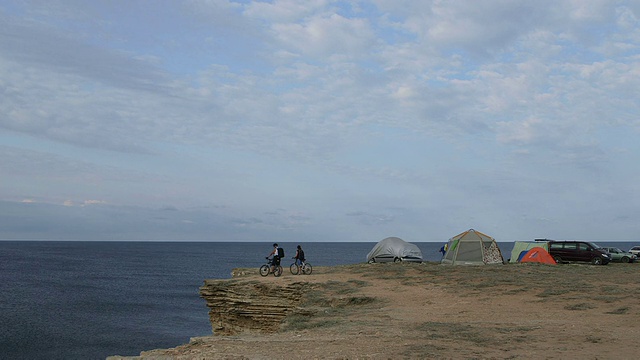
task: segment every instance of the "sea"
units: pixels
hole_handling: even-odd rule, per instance
[[[272,249],[272,242],[106,242],[84,241],[0,241],[0,359],[103,359],[111,355],[134,356],[143,351],[161,348],[168,348],[188,343],[190,338],[212,334],[205,300],[199,297],[199,288],[206,279],[230,279],[232,269],[239,267],[258,269]],[[280,243],[289,258],[294,255],[296,245],[301,245],[309,262],[315,266],[328,266],[363,263],[375,242],[315,242],[311,243]],[[443,243],[429,242],[414,242],[421,249],[425,261],[439,261],[441,257],[439,250]],[[626,242],[596,242],[602,246],[619,247],[626,250],[637,244]],[[514,242],[498,242],[506,261],[510,256]]]

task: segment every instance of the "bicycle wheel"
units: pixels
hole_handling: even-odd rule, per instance
[[[266,264],[261,266],[259,271],[261,276],[263,276],[263,277],[268,275],[270,271],[270,267]]]
[[[283,270],[282,266],[276,266],[273,273],[275,277],[278,277],[282,275]]]
[[[305,263],[302,267],[302,273],[306,275],[310,275],[312,272],[312,268],[311,264],[307,263]]]
[[[292,263],[290,266],[290,271],[293,275],[297,275],[298,274],[300,270],[296,263]]]

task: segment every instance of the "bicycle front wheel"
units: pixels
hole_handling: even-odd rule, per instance
[[[297,275],[299,272],[299,268],[296,263],[292,263],[290,266],[290,271],[293,275]]]
[[[261,276],[263,276],[263,277],[268,275],[270,271],[270,267],[267,265],[262,265],[259,270]]]
[[[305,263],[302,267],[302,273],[306,275],[310,275],[312,272],[312,268],[311,264],[307,263]]]

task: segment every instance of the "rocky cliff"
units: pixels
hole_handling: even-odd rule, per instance
[[[200,296],[205,299],[214,335],[235,335],[243,333],[257,333],[266,334],[284,330],[291,330],[326,326],[334,323],[344,315],[344,311],[352,312],[357,308],[366,308],[375,302],[375,298],[361,295],[359,290],[368,284],[364,281],[356,280],[338,281],[319,276],[284,276],[279,278],[271,277],[262,278],[257,276],[255,269],[234,269],[233,278],[225,280],[206,280],[200,290]],[[341,270],[321,268],[325,272]]]
[[[304,311],[298,307],[304,294],[311,289],[310,283],[295,282],[291,283],[242,280],[206,280],[204,285],[200,289],[200,296],[204,298],[209,309],[209,316],[214,335],[234,335],[245,332],[253,332],[268,333],[277,331],[286,316]]]

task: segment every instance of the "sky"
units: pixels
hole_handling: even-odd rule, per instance
[[[0,0],[0,240],[278,241],[377,241],[393,235],[410,242],[444,241],[472,227],[501,241],[530,240],[537,238],[640,242],[640,1],[531,0],[514,1],[376,0],[367,1],[293,0],[255,1],[199,0],[170,1]]]

